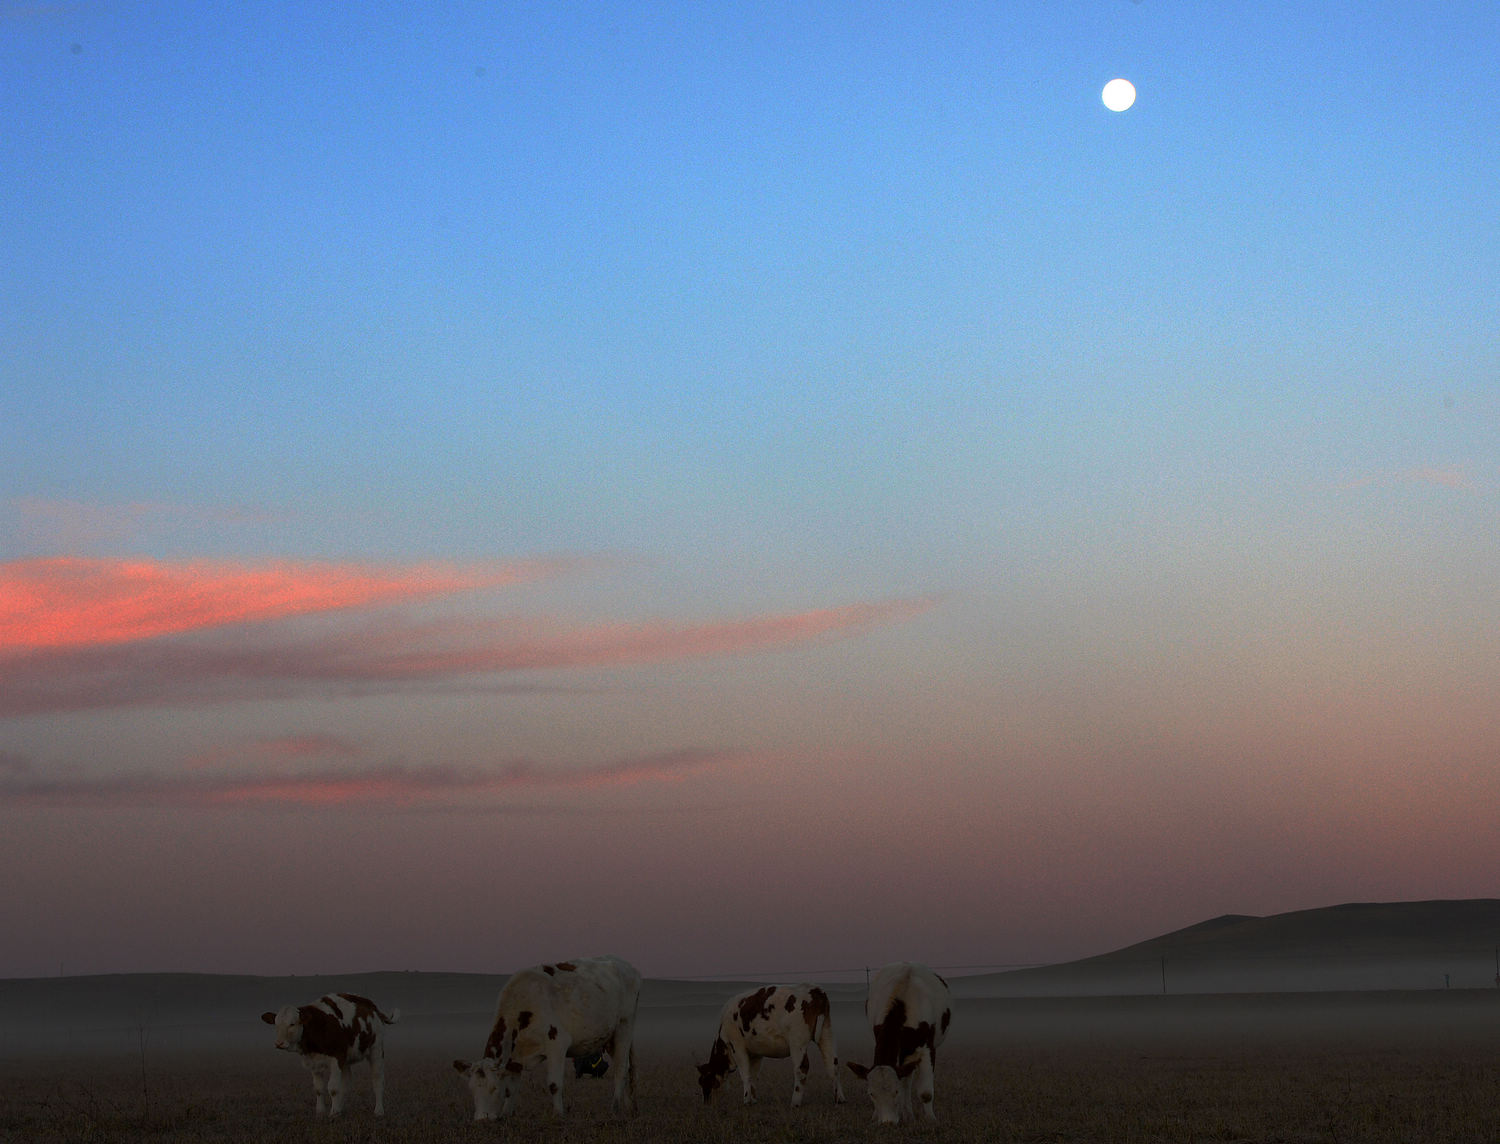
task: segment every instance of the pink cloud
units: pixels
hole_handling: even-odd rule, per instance
[[[692,773],[728,765],[743,757],[737,752],[687,749],[613,761],[599,766],[570,769],[543,769],[523,760],[490,768],[406,767],[363,768],[293,776],[240,775],[208,778],[192,775],[135,775],[93,779],[43,780],[27,767],[10,773],[0,768],[0,806],[77,807],[83,806],[286,807],[372,806],[390,808],[424,808],[449,806],[457,798],[472,806],[472,799],[525,790],[588,788],[679,780]]]
[[[304,564],[285,562],[257,566],[224,563],[103,560],[62,557],[0,563],[0,654],[125,643],[196,630],[429,597],[534,578],[557,568],[555,563],[538,562],[484,567],[429,565],[387,567],[345,564]]]
[[[575,630],[507,620],[412,624],[389,618],[348,631],[325,631],[314,639],[271,641],[238,631],[233,642],[215,639],[213,633],[108,646],[48,648],[0,662],[0,717],[95,708],[193,702],[362,694],[418,689],[493,686],[492,676],[525,671],[645,664],[793,647],[820,639],[843,637],[910,618],[933,606],[933,599],[857,603],[843,607],[696,624],[609,624]]]

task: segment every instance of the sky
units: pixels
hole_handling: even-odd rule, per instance
[[[1345,902],[1496,896],[1500,854],[1500,528],[1500,116],[1494,91],[1500,12],[1492,2],[1035,0],[1000,3],[114,4],[70,0],[0,6],[0,977],[169,970],[269,974],[409,970],[504,972],[545,960],[613,951],[653,976],[810,976],[910,957],[950,971],[1085,957],[1225,913],[1263,914]],[[1135,106],[1111,113],[1099,93],[1117,75],[1137,86]]]

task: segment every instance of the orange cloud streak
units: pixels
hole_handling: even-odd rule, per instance
[[[391,568],[356,565],[279,563],[257,566],[199,562],[179,563],[86,559],[62,557],[0,563],[0,651],[31,651],[124,643],[188,631],[418,598],[508,583],[538,575],[552,566],[537,563],[473,569],[430,564]]]
[[[877,625],[901,622],[934,607],[935,599],[868,602],[798,613],[686,625],[613,623],[582,629],[553,630],[530,623],[500,620],[412,624],[388,618],[345,632],[327,632],[309,640],[267,642],[245,638],[186,646],[163,639],[105,646],[23,650],[1,660],[0,718],[93,708],[282,698],[305,694],[362,694],[418,688],[480,686],[477,677],[507,673],[648,664],[690,658],[762,651],[861,632]]]

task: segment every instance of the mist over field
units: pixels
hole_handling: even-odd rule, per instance
[[[1363,1013],[1377,1023],[1486,1013],[1498,997],[1495,954],[1500,945],[1500,899],[1453,902],[1359,903],[1260,918],[1228,915],[1080,961],[1004,972],[951,976],[954,997],[962,1002],[954,1043],[1004,1043],[1023,1028],[1055,1038],[1073,1029],[1086,1039],[1105,1026],[1147,1035],[1159,1016],[1180,1033],[1192,1031],[1192,1014],[1218,1011],[1214,1029],[1233,1017],[1256,1025],[1257,997],[1280,997],[1270,1009],[1291,1016]],[[139,1053],[144,1042],[153,1050],[256,1051],[268,1041],[260,1013],[339,991],[356,992],[403,1011],[394,1043],[427,1051],[449,1046],[458,1056],[484,1044],[496,997],[508,974],[377,972],[322,976],[263,977],[191,974],[145,974],[0,980],[0,1056]],[[642,1050],[707,1043],[722,1000],[754,982],[647,980],[641,1003]],[[861,1016],[864,982],[819,980],[834,999],[846,1045],[867,1034]]]

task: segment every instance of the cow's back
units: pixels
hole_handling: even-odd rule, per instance
[[[741,1045],[754,1056],[787,1056],[786,1037],[787,1001],[792,991],[785,986],[763,986],[737,994],[726,1002],[721,1012],[719,1038],[727,1045]]]
[[[876,1039],[876,1064],[897,1064],[919,1045],[924,1044],[933,1050],[943,1042],[951,1016],[951,994],[945,981],[927,966],[908,962],[889,965],[880,970],[871,983],[867,1005],[868,1016]]]
[[[620,958],[604,957],[549,963],[516,972],[507,983],[500,995],[497,1017],[517,1032],[517,1044],[546,1038],[550,1030],[567,1031],[570,1055],[595,1051],[608,1045],[621,1023],[634,1020],[641,986],[640,974]]]

